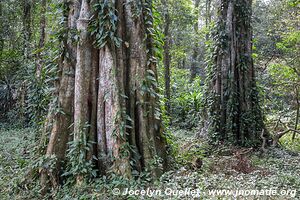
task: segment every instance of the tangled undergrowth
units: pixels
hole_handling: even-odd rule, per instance
[[[160,179],[153,182],[147,173],[143,174],[136,180],[127,180],[118,176],[103,177],[91,182],[87,182],[79,187],[67,183],[51,193],[53,199],[63,199],[67,200],[84,199],[175,199],[236,199],[233,194],[225,196],[211,193],[215,190],[276,190],[297,191],[284,196],[282,195],[261,196],[258,198],[253,198],[253,196],[239,196],[242,199],[300,199],[299,191],[300,187],[300,158],[298,153],[278,148],[269,149],[267,153],[262,153],[252,149],[243,149],[235,147],[231,147],[221,146],[217,148],[212,148],[204,138],[196,140],[193,132],[181,130],[170,130],[173,136],[173,144],[172,145],[175,158],[172,169],[164,174]],[[33,177],[26,177],[29,168],[33,166],[32,162],[32,152],[34,145],[34,138],[35,134],[33,130],[29,128],[10,128],[1,124],[0,129],[0,171],[0,199],[48,199],[50,196],[42,197],[39,195],[40,189],[37,178],[33,183],[25,179]],[[162,191],[162,193],[155,195],[125,195],[126,188],[133,191],[138,189],[147,191]],[[181,195],[175,192],[186,189],[197,190],[199,196]],[[117,189],[125,194],[114,195]],[[165,194],[165,191],[174,192]]]

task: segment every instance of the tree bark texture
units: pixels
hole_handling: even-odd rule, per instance
[[[41,183],[44,188],[43,193],[47,189],[49,180],[50,178],[51,185],[55,187],[59,182],[59,176],[61,173],[62,164],[65,159],[66,152],[67,148],[67,144],[69,140],[70,135],[73,131],[74,107],[74,93],[75,77],[76,55],[76,46],[72,43],[68,43],[68,39],[66,36],[63,41],[63,48],[64,48],[59,64],[58,77],[59,79],[56,84],[56,96],[55,100],[57,105],[55,111],[49,109],[49,112],[53,112],[53,114],[49,113],[47,121],[49,122],[44,125],[49,127],[48,123],[52,124],[51,128],[45,127],[46,130],[50,129],[50,135],[48,144],[46,150],[46,157],[56,156],[57,158],[55,169],[56,170],[52,170],[45,168],[41,170]],[[65,20],[64,25],[65,29],[69,31],[76,28],[76,22],[79,16],[80,3],[76,1],[69,4],[65,1],[65,7],[64,16]]]
[[[110,172],[130,178],[134,175],[133,171],[140,171],[149,170],[154,176],[158,176],[166,165],[166,145],[162,130],[158,104],[156,84],[157,80],[155,59],[152,51],[153,41],[148,31],[153,26],[146,22],[151,14],[151,1],[140,1],[142,8],[141,12],[137,7],[137,3],[130,0],[119,0],[99,1],[100,5],[108,2],[118,19],[114,33],[114,37],[121,41],[119,45],[113,38],[106,38],[105,42],[99,49],[92,45],[100,39],[89,31],[89,24],[100,12],[92,9],[96,1],[81,0],[83,1],[73,1],[69,6],[67,30],[76,28],[79,35],[79,40],[76,47],[73,43],[66,42],[64,50],[69,52],[71,58],[64,58],[61,67],[61,74],[58,85],[58,91],[59,105],[64,112],[56,114],[54,120],[46,155],[55,154],[60,160],[64,160],[67,147],[67,142],[71,140],[75,141],[84,138],[94,143],[92,149],[86,151],[85,159],[89,160],[93,157],[98,158],[94,165],[99,171],[101,175]],[[74,133],[74,137],[69,137],[70,133]],[[77,176],[77,181],[82,178]],[[156,162],[160,159],[164,162]]]
[[[252,1],[246,0],[237,1],[231,0],[222,0],[220,5],[219,14],[219,18],[217,24],[217,32],[215,36],[216,46],[214,54],[214,64],[210,70],[210,76],[211,82],[210,89],[212,94],[210,114],[211,129],[210,130],[215,138],[221,140],[228,140],[245,146],[250,141],[254,142],[258,140],[263,126],[263,121],[258,102],[258,93],[256,89],[255,76],[252,57],[252,38],[251,15],[251,7]]]

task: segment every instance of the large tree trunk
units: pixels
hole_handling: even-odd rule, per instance
[[[73,122],[74,104],[74,86],[76,58],[76,47],[72,43],[68,43],[68,39],[66,36],[63,40],[64,50],[61,58],[59,64],[59,79],[56,85],[56,90],[57,102],[54,100],[56,104],[54,110],[49,110],[50,113],[47,120],[50,121],[44,125],[47,126],[52,123],[52,127],[50,127],[50,135],[49,142],[46,151],[46,156],[49,158],[54,155],[57,159],[55,169],[42,169],[41,174],[41,183],[44,188],[44,193],[46,190],[48,185],[49,177],[51,182],[52,186],[57,186],[59,181],[59,176],[61,173],[62,164],[65,159],[66,152],[67,148],[67,143],[69,140],[69,136],[73,131],[72,126]],[[65,21],[64,26],[66,30],[76,28],[76,21],[79,15],[80,5],[76,1],[70,4],[66,0],[63,5],[66,7],[64,15]],[[49,127],[45,127],[46,131]]]
[[[244,145],[248,142],[256,142],[259,138],[259,134],[263,127],[263,121],[258,102],[258,96],[256,88],[255,77],[252,58],[252,39],[251,16],[251,7],[252,1],[248,0],[235,1],[233,0],[222,0],[220,6],[219,18],[217,24],[217,33],[215,41],[217,41],[216,48],[214,55],[214,65],[210,68],[211,84],[210,89],[212,94],[213,102],[210,111],[211,131],[215,138],[221,140],[228,140],[239,144]]]
[[[80,141],[82,140],[86,140],[87,138],[91,122],[90,118],[91,116],[91,100],[90,93],[91,91],[89,87],[95,87],[90,85],[92,72],[92,43],[90,39],[90,35],[88,31],[89,20],[91,16],[91,9],[88,0],[81,0],[81,7],[79,19],[77,21],[77,30],[79,33],[79,41],[77,47],[76,67],[75,74],[75,85],[74,108],[74,139],[83,144],[88,141]],[[83,175],[79,174],[77,177],[77,183],[80,185],[83,180]],[[85,148],[83,146],[79,148]],[[83,159],[87,159],[84,156]]]
[[[100,1],[102,7],[98,7],[93,16],[91,10],[95,1],[82,0],[70,4],[70,10],[68,14],[68,28],[74,28],[76,21],[79,34],[79,40],[76,48],[70,43],[65,43],[65,51],[71,50],[69,53],[72,59],[65,59],[61,66],[62,75],[58,87],[58,95],[61,108],[64,114],[58,112],[53,119],[53,126],[46,154],[51,155],[56,155],[60,160],[64,160],[69,138],[75,141],[84,140],[85,144],[89,141],[96,142],[92,149],[86,151],[84,159],[89,160],[93,157],[97,158],[98,162],[93,164],[99,169],[101,175],[110,172],[130,178],[134,175],[133,171],[149,170],[157,177],[162,171],[161,164],[166,165],[166,144],[162,132],[156,88],[157,80],[155,59],[153,50],[153,40],[149,31],[152,26],[151,9],[151,1],[142,2],[142,11],[136,10],[136,3],[130,0],[106,1]],[[105,26],[100,26],[98,21],[112,23],[111,18],[107,22],[105,17],[107,12],[115,14],[118,19],[114,23],[116,29],[112,30]],[[110,31],[110,37],[103,36],[96,30]],[[96,28],[92,35],[89,31],[89,22],[93,27],[96,23]],[[81,183],[84,175],[78,174],[76,183]],[[42,181],[46,182],[48,173],[42,173]],[[66,75],[66,71],[73,73],[75,69],[75,79],[71,74]],[[70,132],[74,132],[74,138],[69,137]],[[93,43],[97,45],[99,49],[93,47]],[[74,116],[74,126],[70,126],[72,122]],[[59,161],[56,166],[61,166]],[[160,159],[164,162],[156,162]],[[84,146],[80,147],[85,151]],[[93,21],[90,23],[91,17]]]

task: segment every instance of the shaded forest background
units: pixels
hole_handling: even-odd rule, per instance
[[[0,98],[1,169],[0,190],[4,199],[11,197],[22,199],[47,198],[62,199],[74,198],[83,199],[112,198],[111,189],[127,187],[138,188],[171,186],[178,187],[198,187],[206,176],[212,182],[201,189],[218,188],[219,180],[229,187],[253,187],[245,183],[230,185],[239,182],[240,177],[251,180],[257,171],[261,179],[255,187],[287,185],[294,189],[299,189],[300,116],[300,18],[300,0],[255,0],[251,1],[211,0],[165,0],[121,1],[105,0],[97,1],[21,0],[1,0],[0,5]]]

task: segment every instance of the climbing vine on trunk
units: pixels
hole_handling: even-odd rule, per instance
[[[244,0],[240,1],[230,0],[222,0],[219,6],[219,16],[212,38],[215,42],[212,55],[212,61],[208,69],[208,90],[209,96],[208,103],[210,108],[209,112],[210,124],[210,134],[214,140],[228,141],[242,145],[256,144],[260,142],[260,134],[264,126],[262,115],[259,105],[258,94],[255,79],[255,70],[253,66],[252,53],[252,40],[251,11],[252,1]]]
[[[70,37],[75,30],[78,43],[71,42],[69,37],[64,40],[64,49],[67,53],[60,64],[61,75],[57,84],[59,101],[62,112],[55,115],[52,119],[53,123],[49,142],[46,153],[48,157],[54,156],[60,159],[55,160],[54,169],[42,169],[42,184],[46,187],[48,178],[54,186],[63,178],[62,174],[75,176],[77,184],[81,184],[84,178],[90,173],[95,174],[95,169],[101,175],[112,173],[131,178],[135,176],[137,172],[147,171],[155,177],[160,175],[166,165],[166,144],[161,124],[159,104],[157,90],[156,49],[155,34],[153,26],[152,1],[110,0],[93,1],[84,0],[72,2],[65,1],[66,10],[66,35]],[[74,164],[76,160],[80,161]]]

